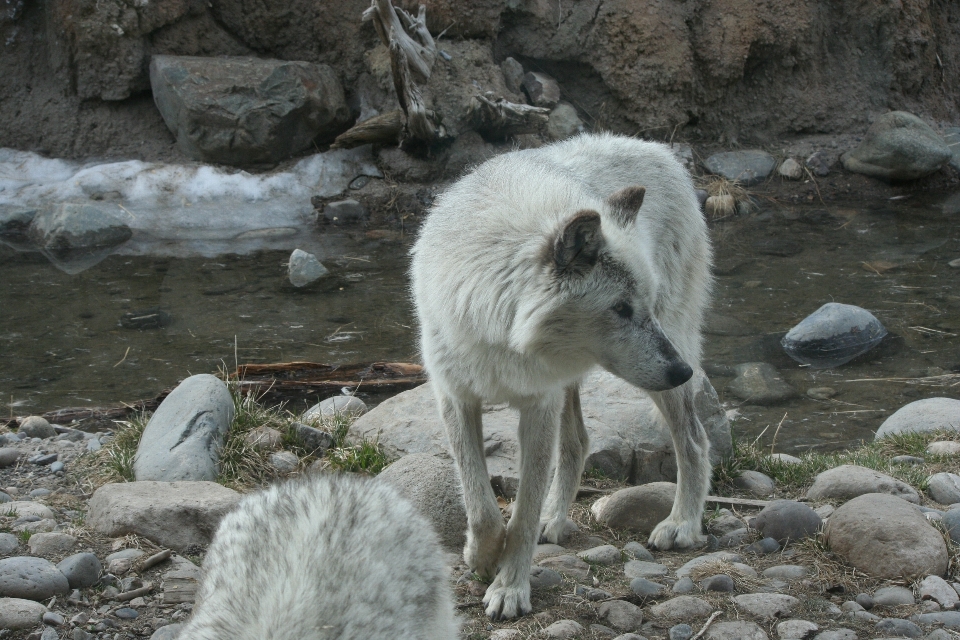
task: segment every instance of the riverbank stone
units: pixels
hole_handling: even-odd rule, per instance
[[[332,139],[350,124],[351,117],[342,86],[335,71],[327,65],[307,62],[264,59],[251,57],[205,57],[154,55],[150,63],[150,82],[155,102],[165,123],[177,140],[177,145],[184,154],[196,160],[233,165],[273,164],[311,147],[317,138]]]
[[[748,621],[729,621],[715,623],[708,629],[703,637],[707,640],[768,640],[768,636],[764,630],[755,623]],[[787,640],[781,636],[780,636],[781,640]]]
[[[657,524],[669,516],[675,499],[677,488],[676,484],[669,482],[655,482],[647,484],[621,489],[608,496],[600,497],[590,508],[597,522],[607,527],[627,529],[645,535],[651,533]]]
[[[942,472],[932,475],[928,480],[928,492],[935,501],[941,504],[948,505],[960,503],[960,475],[947,472]]]
[[[49,256],[62,262],[67,262],[103,252],[123,244],[132,237],[132,232],[122,211],[116,204],[63,202],[45,207],[33,218],[28,232],[31,241]]]
[[[796,619],[792,619],[779,623],[776,628],[779,640],[804,640],[810,637],[819,631],[819,626],[812,622],[806,620]]]
[[[25,556],[0,559],[0,597],[20,598],[39,601],[45,600],[54,596],[67,594],[70,590],[69,584],[66,577],[48,560],[41,558]]]
[[[711,614],[713,610],[712,606],[702,599],[692,596],[681,595],[651,607],[650,611],[654,618],[685,621],[696,619],[705,618]]]
[[[188,377],[165,398],[149,421],[142,435],[134,461],[134,471],[137,481],[159,481],[163,482],[216,480],[219,470],[219,452],[234,417],[233,400],[224,382],[215,376],[208,374],[201,374]]]
[[[823,305],[791,329],[780,341],[784,351],[793,359],[814,369],[831,368],[844,364],[878,345],[887,334],[887,330],[872,313],[857,306],[832,302]]]
[[[302,414],[301,421],[310,425],[328,422],[339,416],[356,418],[367,413],[369,408],[361,399],[354,396],[341,395],[328,398],[314,405]]]
[[[71,589],[80,589],[92,586],[98,582],[103,569],[102,564],[94,553],[88,552],[82,552],[63,559],[57,566],[67,579]]]
[[[946,545],[940,533],[931,526],[915,506],[895,496],[883,493],[869,493],[852,499],[839,507],[830,518],[824,532],[824,536],[832,551],[863,572],[879,578],[894,579],[914,579],[928,575],[942,575],[947,568],[948,558]]]
[[[647,394],[607,372],[597,369],[587,375],[581,387],[581,406],[590,442],[585,467],[634,484],[676,480],[676,462],[669,430]],[[449,445],[432,388],[429,383],[389,398],[355,421],[349,430],[347,440],[376,439],[389,457],[398,458],[414,453],[426,453],[449,458]],[[495,486],[505,497],[514,497],[519,483],[519,445],[516,434],[519,417],[517,411],[502,404],[483,406],[484,441],[488,471]],[[692,381],[696,411],[710,438],[712,460],[716,463],[732,450],[729,421],[713,389],[703,372],[697,372]]]
[[[734,603],[740,608],[753,615],[766,620],[772,620],[790,615],[795,607],[800,604],[800,600],[792,596],[772,593],[753,593],[740,595],[733,598]]]
[[[314,254],[309,253],[300,249],[296,249],[291,253],[288,263],[288,279],[293,286],[300,288],[304,287],[324,277],[329,273],[328,269],[321,264]]]
[[[875,439],[880,439],[892,434],[905,433],[920,433],[941,430],[950,430],[960,432],[960,420],[956,417],[960,415],[960,400],[951,398],[940,397],[918,400],[910,403],[902,407],[884,421],[876,433]]]
[[[926,600],[932,600],[936,602],[945,609],[954,609],[960,601],[960,594],[947,581],[940,577],[931,575],[924,578],[919,585],[919,591],[921,599]]]
[[[208,545],[221,519],[241,497],[237,492],[212,482],[164,482],[138,481],[129,483],[107,484],[96,490],[89,501],[85,524],[105,535],[113,537],[134,533],[141,535],[160,545],[181,551],[192,545]]]
[[[823,522],[820,516],[806,504],[789,500],[775,500],[766,506],[751,523],[751,527],[761,532],[763,536],[772,538],[781,544],[786,544],[790,541],[796,542],[817,533]]]
[[[749,186],[757,184],[769,177],[776,165],[776,159],[770,154],[760,150],[744,150],[742,151],[723,152],[711,155],[704,161],[703,165],[710,173],[721,176],[731,181],[736,181],[745,186]]]
[[[31,629],[38,625],[47,609],[43,604],[28,599],[3,597],[0,600],[0,629],[17,631]]]
[[[742,363],[734,367],[736,377],[728,384],[728,390],[739,398],[750,404],[765,405],[776,405],[798,396],[797,390],[787,383],[773,365],[764,362]]]
[[[774,493],[775,489],[775,484],[774,480],[765,474],[757,471],[749,470],[744,470],[733,480],[732,484],[737,488],[755,496],[764,497],[768,496]]]
[[[643,614],[641,608],[629,602],[622,600],[614,600],[602,603],[598,610],[598,615],[603,622],[620,631],[625,631],[638,630],[643,622]]]
[[[884,606],[891,607],[905,605],[912,605],[916,603],[912,590],[904,587],[897,586],[881,587],[876,590],[872,597],[875,606]]]
[[[942,521],[948,532],[951,539],[955,543],[960,544],[960,509],[956,508],[952,508],[942,515]]]
[[[820,473],[807,493],[807,497],[812,500],[848,500],[864,494],[884,493],[892,495],[917,505],[921,501],[918,492],[911,486],[886,474],[867,468],[856,465],[843,465]]]
[[[452,552],[462,552],[466,539],[467,519],[460,481],[452,461],[427,454],[414,454],[395,461],[379,474],[377,481],[387,483],[394,487],[417,508],[420,513],[431,522],[443,546]],[[619,560],[619,551],[615,550]]]
[[[42,439],[54,437],[58,434],[55,429],[46,419],[41,416],[28,416],[21,421],[18,429],[18,433],[22,433],[29,437]]]
[[[841,160],[845,169],[849,171],[887,180],[911,180],[923,177],[937,171],[953,157],[951,150],[939,135],[921,119],[910,113],[902,111],[893,111],[878,117],[868,130],[863,140],[857,148],[842,155]]]
[[[951,456],[960,455],[960,442],[952,441],[936,441],[929,444],[924,452],[928,455],[945,456]]]

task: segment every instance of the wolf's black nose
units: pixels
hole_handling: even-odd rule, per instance
[[[693,376],[693,369],[685,362],[678,360],[669,366],[666,373],[667,379],[673,388],[681,385],[688,381]]]

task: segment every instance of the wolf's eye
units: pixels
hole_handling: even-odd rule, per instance
[[[626,302],[622,301],[615,304],[611,309],[616,313],[622,318],[627,319],[631,319],[633,316],[633,310],[630,304]]]

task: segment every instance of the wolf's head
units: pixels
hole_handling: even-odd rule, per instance
[[[597,363],[612,373],[641,388],[653,391],[667,390],[685,383],[692,375],[692,368],[681,356],[661,327],[656,316],[657,271],[651,262],[651,249],[633,228],[645,194],[644,187],[634,186],[616,192],[606,200],[604,215],[593,209],[583,209],[568,217],[544,247],[542,260],[551,277],[557,303],[540,315],[533,347],[554,357],[567,358],[582,363]]]

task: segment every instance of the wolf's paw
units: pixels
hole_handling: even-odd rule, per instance
[[[544,543],[559,544],[567,539],[571,533],[578,531],[579,528],[574,521],[565,516],[561,518],[553,518],[546,520],[541,520],[540,525],[541,529],[541,533],[539,537],[539,543]]]
[[[706,538],[701,533],[701,521],[678,521],[668,518],[657,525],[651,534],[648,543],[659,550],[667,550],[673,548],[689,548],[704,545]]]
[[[467,565],[485,581],[493,580],[496,574],[499,561],[504,546],[505,534],[505,529],[502,524],[485,535],[475,535],[468,530],[466,545],[464,549],[464,559]]]
[[[488,588],[483,600],[487,616],[493,620],[501,620],[513,618],[525,615],[531,612],[529,580],[523,580],[519,586],[509,586],[501,584],[501,577],[499,576]]]

